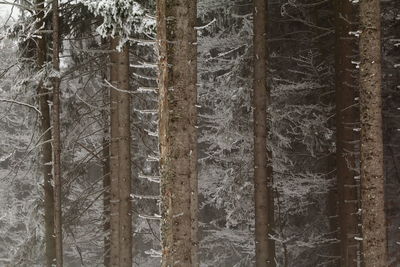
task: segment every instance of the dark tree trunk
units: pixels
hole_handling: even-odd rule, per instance
[[[104,258],[103,262],[105,267],[110,267],[110,121],[109,114],[105,109],[102,113],[102,120],[104,129],[103,144],[103,156],[102,160],[103,170],[103,191],[104,189],[103,198],[103,216],[104,246]],[[105,107],[109,102],[109,92],[110,92],[108,87],[103,86],[103,103]],[[107,78],[107,73],[106,75],[107,68],[105,63],[101,75],[101,84],[103,84]],[[106,45],[107,43],[104,39],[101,44]]]
[[[119,38],[114,38],[111,42],[111,48],[113,51],[111,55],[111,71],[110,77],[113,88],[110,89],[111,121],[111,137],[110,158],[111,214],[110,222],[111,232],[111,243],[110,254],[111,266],[132,267],[132,220],[131,199],[130,195],[131,191],[131,165],[130,142],[130,95],[127,91],[129,90],[129,50],[126,44],[119,53],[116,49],[119,42]]]
[[[129,54],[128,45],[124,45],[121,52],[118,53],[118,88],[126,92],[119,91],[118,114],[118,123],[119,131],[118,135],[119,165],[119,195],[120,205],[119,209],[120,225],[120,267],[132,267],[132,227],[131,192],[131,162],[130,111],[130,94],[125,91],[129,91]]]
[[[268,237],[272,233],[274,222],[274,213],[272,167],[272,154],[267,147],[267,141],[270,130],[267,113],[267,107],[270,103],[270,90],[267,84],[267,78],[268,68],[267,63],[268,59],[267,36],[267,8],[268,2],[264,0],[255,0],[253,15],[254,20],[253,24],[254,36],[253,42],[254,50],[254,82],[253,86],[254,120],[254,157],[255,221],[256,267],[267,267],[275,266],[275,245],[273,240]]]
[[[56,260],[56,267],[63,267],[62,226],[62,205],[61,201],[62,197],[61,195],[62,191],[61,166],[61,150],[60,127],[60,77],[59,73],[60,69],[59,53],[60,47],[60,39],[59,16],[58,0],[53,0],[52,4],[53,20],[53,76],[53,108],[52,112],[53,122],[53,166],[54,188],[54,200],[55,204],[54,213],[54,224],[55,228],[54,232],[55,236]]]
[[[49,91],[43,87],[43,80],[40,80],[37,90],[37,93],[39,97],[39,106],[41,114],[40,119],[40,132],[42,137],[41,141],[43,144],[41,148],[41,159],[40,163],[42,167],[44,186],[44,212],[45,234],[45,241],[46,251],[45,255],[47,267],[51,267],[54,262],[55,264],[56,256],[54,230],[54,193],[52,183],[52,168],[49,164],[52,160],[52,148],[51,141],[52,137],[50,128],[51,124],[51,119],[49,107]],[[40,33],[38,38],[36,39],[37,49],[37,65],[38,71],[42,69],[46,61],[47,47],[45,34]],[[44,18],[44,0],[37,0],[36,5],[37,9],[36,16],[37,21],[36,26],[36,30],[43,30],[45,25]]]
[[[119,171],[118,144],[118,106],[119,98],[118,91],[110,87],[110,124],[111,128],[110,135],[111,133],[110,142],[110,231],[110,260],[111,266],[119,266],[119,200],[119,177],[118,175]],[[111,39],[111,50],[113,51],[110,56],[110,80],[113,87],[118,87],[118,77],[117,54],[115,51],[118,44],[118,39]]]
[[[352,61],[357,61],[358,38],[348,33],[352,31],[355,32],[358,26],[357,20],[357,9],[354,4],[347,0],[336,0],[336,35],[335,50],[336,106],[336,157],[337,173],[339,224],[340,254],[340,266],[358,266],[360,246],[360,242],[355,239],[359,235],[358,196],[359,185],[355,179],[359,174],[356,168],[356,142],[359,142],[359,135],[353,129],[358,126],[359,118],[358,106],[355,99],[358,95],[357,90],[359,83],[359,73]]]
[[[109,145],[109,139],[108,137],[109,131],[107,130],[103,139],[103,187],[104,191],[103,200],[103,213],[104,219],[103,217],[104,222],[103,226],[104,234],[104,267],[110,267],[110,167],[109,152],[110,154]],[[105,127],[108,128],[107,124]]]

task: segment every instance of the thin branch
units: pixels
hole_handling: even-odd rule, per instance
[[[41,111],[39,109],[32,105],[25,103],[9,99],[6,99],[0,98],[0,102],[4,102],[16,104],[28,107],[35,110],[38,114],[42,115]]]
[[[33,12],[32,8],[27,6],[16,3],[15,2],[13,3],[6,1],[0,1],[0,5],[2,4],[14,6],[18,7],[22,9],[26,10],[32,14],[33,14]]]

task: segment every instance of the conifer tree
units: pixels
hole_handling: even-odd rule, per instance
[[[55,264],[55,254],[54,221],[54,193],[52,183],[52,168],[49,162],[52,162],[52,148],[51,141],[52,137],[50,128],[51,124],[51,119],[49,107],[49,92],[45,87],[43,78],[38,82],[37,92],[39,101],[40,117],[40,131],[42,136],[41,161],[42,169],[44,180],[43,184],[44,192],[44,218],[45,238],[46,254],[45,252],[46,262],[46,266],[51,267],[54,262]],[[36,30],[38,31],[36,41],[36,56],[37,68],[39,72],[45,65],[47,53],[47,41],[46,34],[42,33],[45,28],[45,19],[44,0],[36,0]]]

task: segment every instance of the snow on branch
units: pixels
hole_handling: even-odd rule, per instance
[[[155,19],[147,15],[147,11],[137,2],[130,0],[102,0],[98,1],[88,0],[80,0],[81,3],[88,7],[88,9],[96,15],[103,18],[102,24],[97,28],[97,32],[103,37],[112,36],[112,37],[119,36],[121,37],[121,42],[118,48],[121,48],[123,44],[129,40],[132,33],[153,34],[155,27]]]
[[[42,114],[39,109],[32,105],[25,103],[14,100],[7,99],[1,98],[0,97],[0,102],[4,102],[16,104],[31,108],[32,109],[36,111],[39,115],[43,115]]]

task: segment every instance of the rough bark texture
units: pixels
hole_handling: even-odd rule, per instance
[[[196,23],[196,0],[157,0],[157,29],[160,58],[159,67],[160,71],[159,80],[159,91],[160,95],[159,116],[160,159],[161,171],[161,194],[162,200],[161,207],[162,267],[172,266],[176,267],[183,266],[198,266],[197,252],[198,250],[197,229],[197,133],[196,129],[197,121],[196,103],[197,99],[197,59],[196,32],[194,28]]]
[[[54,213],[54,227],[56,254],[56,267],[63,267],[63,251],[62,242],[63,238],[62,233],[62,215],[61,194],[62,190],[61,169],[61,149],[60,126],[60,78],[59,74],[60,68],[59,54],[60,46],[60,38],[59,17],[58,0],[53,0],[52,5],[52,9],[53,15],[52,19],[53,25],[53,69],[54,73],[53,82],[53,108],[52,112],[53,124],[53,166],[54,188],[54,200],[55,204]]]
[[[130,97],[129,93],[123,91],[129,91],[129,56],[128,47],[124,46],[121,52],[115,51],[119,41],[118,37],[111,40],[111,48],[113,51],[111,55],[111,72],[110,77],[113,87],[110,92],[111,112],[111,136],[110,159],[111,203],[111,217],[110,221],[111,231],[111,243],[110,254],[111,266],[132,267],[132,221],[131,200],[130,196],[131,190],[131,167],[130,144]]]
[[[352,61],[356,62],[357,58],[358,38],[348,33],[352,31],[355,32],[358,26],[357,21],[357,9],[354,4],[347,0],[336,0],[336,14],[335,18],[336,22],[335,60],[336,102],[336,159],[337,173],[339,225],[340,255],[340,266],[358,266],[360,246],[360,242],[354,238],[360,236],[358,226],[359,222],[358,209],[358,195],[359,185],[355,179],[358,174],[356,167],[356,143],[359,139],[359,135],[352,129],[357,128],[359,119],[358,105],[355,100],[358,95],[357,90],[359,79],[358,71]]]
[[[48,101],[49,101],[49,91],[44,88],[42,79],[38,84],[37,93],[39,96],[39,108],[41,113],[40,120],[40,134],[42,137],[41,142],[43,142],[41,149],[41,159],[40,163],[42,166],[44,194],[44,211],[45,243],[46,251],[45,255],[46,261],[46,266],[51,267],[55,261],[56,257],[54,231],[54,194],[52,184],[52,167],[48,163],[52,161],[52,148],[51,141],[52,137],[50,128],[51,124],[51,119]],[[39,70],[43,67],[46,60],[47,49],[46,42],[46,38],[45,34],[39,34],[39,38],[36,38],[37,50],[37,67]],[[36,0],[36,6],[38,10],[36,14],[36,27],[38,30],[44,28],[44,0]]]
[[[255,0],[253,15],[254,19],[253,23],[254,35],[253,43],[254,49],[254,82],[253,86],[254,120],[254,165],[255,209],[255,232],[256,254],[256,266],[260,267],[275,266],[275,248],[274,241],[267,236],[272,233],[274,221],[274,211],[272,183],[272,154],[267,148],[267,139],[270,131],[267,119],[267,107],[270,101],[270,90],[267,85],[267,61],[268,57],[267,40],[267,1],[263,0]]]
[[[360,101],[361,123],[361,187],[362,209],[362,229],[363,239],[362,243],[364,267],[373,267],[387,266],[387,250],[384,202],[384,179],[383,156],[382,125],[381,74],[381,44],[380,37],[381,33],[380,16],[380,5],[379,0],[364,0],[360,2],[360,20],[361,24],[360,45]]]

